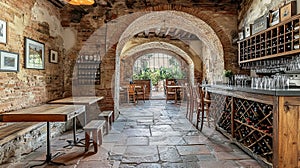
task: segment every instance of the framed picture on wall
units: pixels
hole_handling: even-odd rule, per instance
[[[272,26],[273,26],[279,23],[280,21],[280,14],[279,10],[279,9],[272,12],[270,12],[269,17],[270,18],[269,21],[269,25]]]
[[[246,38],[252,35],[252,25],[250,24],[251,25],[246,25],[244,28],[244,29],[245,35],[244,33],[245,37]]]
[[[54,50],[50,50],[49,57],[49,62],[52,63],[58,63],[58,52]]]
[[[0,71],[1,71],[18,72],[19,70],[19,55],[18,53],[14,53],[3,51],[0,50]]]
[[[284,21],[290,18],[297,13],[296,1],[291,1],[291,2],[287,4],[280,8],[280,21]]]
[[[1,20],[0,21],[0,43],[2,43],[6,44],[7,42],[7,23],[5,21]]]
[[[25,37],[25,68],[34,69],[44,69],[44,64],[45,66],[44,59],[44,53],[45,51],[44,44],[40,42]]]

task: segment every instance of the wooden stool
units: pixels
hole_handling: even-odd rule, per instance
[[[102,144],[102,140],[103,134],[102,135],[103,129],[103,125],[104,127],[105,121],[103,120],[91,120],[85,127],[84,125],[85,135],[85,152],[87,152],[89,148],[91,142],[92,143],[93,143],[94,148],[94,152],[97,153],[98,149],[98,145],[100,145]],[[92,139],[91,137],[92,135]]]
[[[113,120],[114,116],[113,115],[113,111],[104,111],[100,113],[98,117],[100,120],[105,120],[106,122],[106,134],[108,134],[110,129],[111,129],[111,127]]]

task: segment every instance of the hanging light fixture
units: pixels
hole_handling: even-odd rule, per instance
[[[66,2],[72,5],[93,5],[94,4],[94,0],[66,0]]]

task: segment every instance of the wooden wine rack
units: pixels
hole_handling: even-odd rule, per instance
[[[250,100],[235,98],[233,102],[236,110],[232,114],[234,119],[233,136],[237,141],[254,154],[260,157],[268,163],[272,163],[273,152],[272,143],[273,135],[272,137],[273,131],[273,106],[267,104],[256,102]]]
[[[255,34],[245,39],[238,42],[238,58],[240,66],[245,65],[250,62],[261,60],[272,58],[300,53],[300,49],[299,44],[300,36],[299,29],[300,15],[296,15],[290,19],[280,23],[265,30],[261,32]]]
[[[272,167],[276,168],[287,167],[300,167],[300,161],[299,163],[300,153],[300,92],[295,91],[275,92],[262,91],[259,93],[255,90],[235,87],[217,86],[214,85],[206,87],[211,97],[211,113],[217,129],[230,139],[230,141],[238,146],[262,164],[262,167]]]

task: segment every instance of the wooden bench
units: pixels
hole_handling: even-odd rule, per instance
[[[106,134],[108,134],[110,129],[111,129],[112,122],[114,121],[113,111],[105,111],[101,112],[98,116],[98,118],[101,120],[105,120],[106,122]]]
[[[85,152],[87,152],[91,143],[93,143],[94,148],[94,152],[97,153],[98,149],[98,145],[101,145],[102,143],[103,131],[103,127],[105,123],[105,121],[103,120],[91,120],[85,127],[84,125],[85,135]]]

